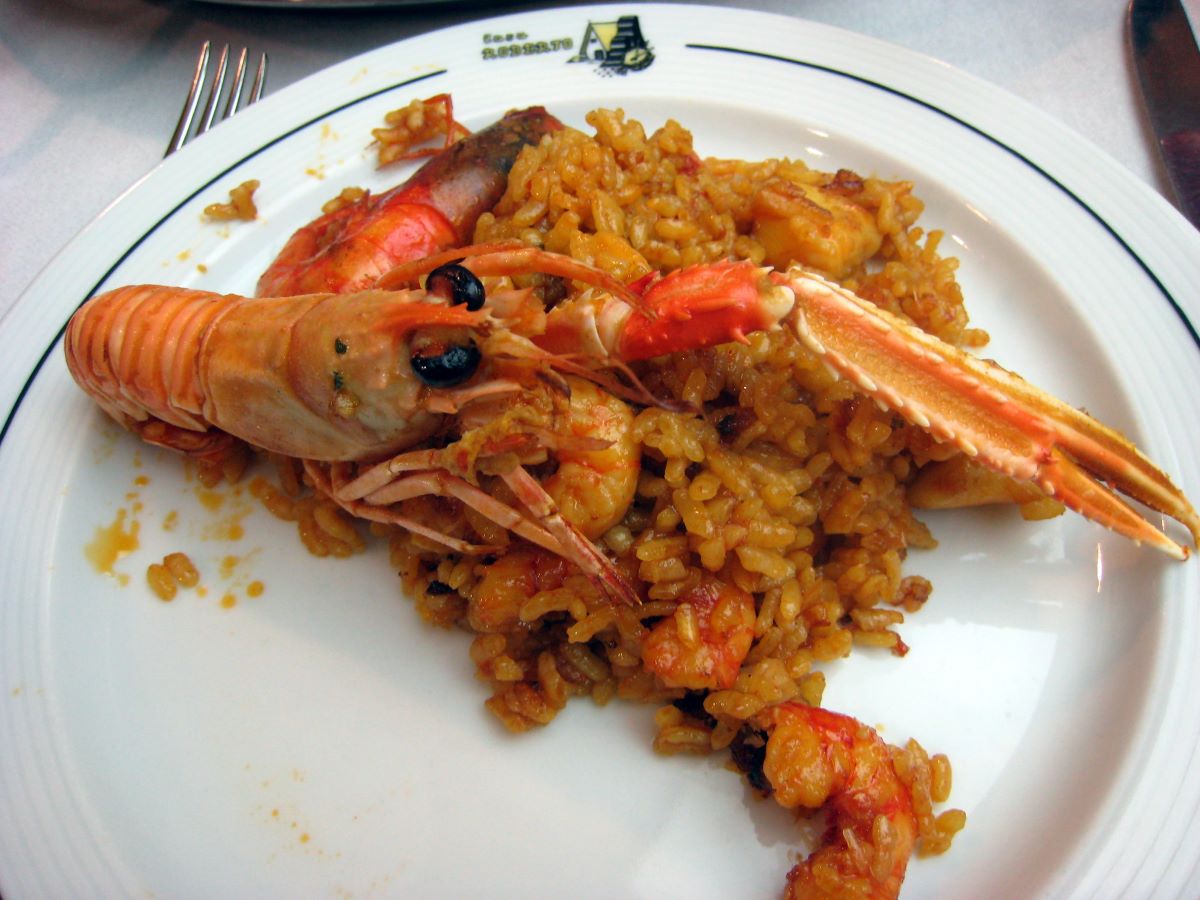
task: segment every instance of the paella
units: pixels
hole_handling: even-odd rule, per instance
[[[966,822],[961,810],[939,808],[951,795],[950,761],[912,741],[893,747],[868,725],[822,706],[826,664],[855,652],[906,655],[901,625],[932,598],[933,585],[907,568],[909,551],[936,545],[913,509],[1004,502],[1037,519],[1072,509],[1181,559],[1189,551],[1152,527],[1090,474],[1199,531],[1188,501],[1120,435],[972,354],[988,337],[969,323],[952,258],[944,254],[911,183],[846,170],[818,171],[792,159],[749,161],[700,157],[685,126],[670,120],[651,133],[618,110],[594,110],[585,131],[564,126],[542,108],[518,111],[472,136],[456,124],[448,97],[413,105],[376,136],[392,160],[440,130],[445,141],[413,177],[388,193],[345,192],[282,248],[250,298],[154,286],[125,287],[93,299],[71,320],[65,346],[72,374],[109,414],[149,442],[188,454],[208,481],[244,479],[271,513],[297,523],[302,543],[316,555],[353,556],[370,539],[386,541],[405,593],[427,623],[471,632],[470,656],[496,719],[514,733],[549,724],[573,697],[654,703],[658,752],[724,754],[753,790],[797,811],[824,810],[828,823],[815,851],[786,874],[788,896],[896,896],[911,855],[943,853]],[[174,597],[167,559],[148,576]]]

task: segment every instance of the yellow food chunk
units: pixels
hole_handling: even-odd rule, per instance
[[[1064,511],[1063,505],[1045,494],[1033,483],[1020,481],[986,468],[959,454],[944,461],[930,463],[923,468],[908,490],[908,500],[915,508],[936,509],[960,508],[1002,503],[1014,503],[1020,506],[1022,516],[1028,520],[1038,520],[1056,517]]]
[[[796,263],[817,270],[834,279],[842,278],[879,251],[883,239],[872,214],[844,193],[812,185],[776,179],[759,192],[752,205],[753,235],[766,249],[765,262],[778,269]]]

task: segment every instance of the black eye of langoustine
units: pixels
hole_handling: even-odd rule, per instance
[[[465,303],[469,311],[477,311],[483,308],[485,296],[483,284],[475,274],[460,264],[460,259],[435,268],[428,276],[426,282],[426,292],[449,301],[452,306]]]
[[[414,372],[421,381],[428,386],[438,388],[453,387],[469,379],[477,369],[481,358],[480,351],[472,341],[464,345],[451,345],[437,352],[431,346],[411,355],[411,365]]]

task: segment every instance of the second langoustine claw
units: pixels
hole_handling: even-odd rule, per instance
[[[259,297],[293,296],[310,293],[346,293],[370,288],[381,275],[396,265],[468,242],[478,217],[493,206],[505,190],[508,173],[521,149],[562,125],[541,106],[508,113],[496,123],[452,145],[435,155],[404,183],[375,197],[369,194],[298,229],[258,281],[256,292]]]

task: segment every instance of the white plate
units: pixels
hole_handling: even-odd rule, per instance
[[[936,62],[867,38],[796,20],[707,8],[613,6],[532,12],[459,27],[368,53],[277,93],[163,163],[66,248],[5,321],[0,369],[0,584],[0,887],[7,898],[87,896],[776,896],[801,845],[800,832],[776,805],[756,801],[719,761],[655,757],[649,708],[576,702],[547,729],[513,738],[482,709],[487,689],[473,679],[466,636],[425,627],[402,597],[382,552],[335,563],[308,558],[290,529],[240,497],[206,510],[177,462],[116,431],[68,379],[56,337],[73,308],[94,290],[138,280],[247,292],[282,240],[344,184],[383,187],[400,176],[375,174],[365,138],[386,111],[415,97],[451,90],[467,124],[479,128],[512,107],[541,103],[575,126],[590,107],[618,104],[652,128],[673,116],[694,130],[700,153],[755,158],[776,154],[917,181],[929,225],[945,229],[974,321],[995,336],[987,353],[1129,433],[1193,497],[1200,498],[1197,337],[1200,239],[1165,203],[1086,142],[1008,95]],[[952,801],[970,820],[949,856],[912,863],[905,893],[911,897],[1197,895],[1200,719],[1196,563],[1175,564],[1071,516],[1032,526],[1003,511],[930,516],[942,547],[909,555],[907,570],[933,578],[934,599],[903,628],[912,650],[905,660],[863,652],[829,668],[828,704],[950,755],[957,775]],[[605,71],[596,60],[572,63],[591,22],[609,21],[636,14],[653,58],[642,69]],[[207,597],[186,590],[170,605],[152,598],[139,573],[169,550],[186,550],[203,568]],[[116,564],[130,584],[96,574],[83,549],[123,508],[140,522],[139,549]],[[249,177],[261,179],[259,221],[222,228],[200,223],[200,209]],[[267,588],[257,600],[245,595],[252,578]]]

